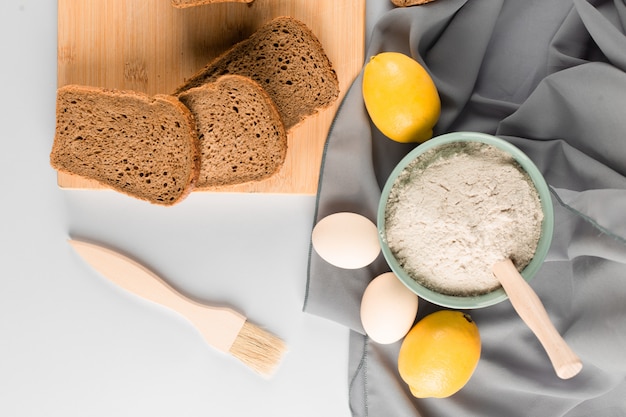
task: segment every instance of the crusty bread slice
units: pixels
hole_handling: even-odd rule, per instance
[[[196,188],[206,188],[218,186],[237,184],[265,179],[276,173],[283,164],[287,149],[287,137],[278,112],[268,94],[254,80],[236,75],[225,75],[212,82],[191,89],[181,94],[179,98],[192,112],[196,120],[201,152],[201,168]]]
[[[406,7],[425,4],[433,1],[435,0],[391,0],[391,2],[395,5],[399,7]]]
[[[182,200],[191,190],[199,172],[199,150],[197,134],[192,114],[177,98],[165,95],[148,96],[142,93],[73,85],[69,85],[57,89],[56,130],[50,158],[51,164],[55,169],[95,180],[113,189],[155,204],[172,205]]]
[[[252,78],[267,91],[279,110],[284,126],[288,130],[299,123],[306,117],[331,104],[338,98],[339,87],[336,73],[320,42],[309,28],[303,23],[293,17],[277,17],[265,24],[249,37],[235,45],[211,62],[203,69],[192,77],[175,91],[176,96],[187,90],[215,80],[220,76],[226,74],[237,74]]]
[[[250,3],[255,0],[170,0],[173,7],[180,8],[185,8],[198,6],[217,3]]]

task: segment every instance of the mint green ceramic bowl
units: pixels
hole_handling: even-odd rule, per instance
[[[486,134],[470,132],[455,132],[433,138],[425,142],[414,149],[401,160],[391,173],[382,191],[377,214],[377,224],[380,242],[383,254],[391,269],[402,282],[417,295],[424,299],[441,306],[456,309],[472,309],[490,306],[507,299],[506,293],[500,288],[488,293],[476,296],[455,296],[438,293],[422,285],[412,278],[401,266],[395,258],[386,242],[385,219],[385,213],[389,194],[396,179],[408,164],[425,152],[442,145],[455,142],[480,142],[495,146],[511,155],[529,175],[537,190],[540,198],[544,217],[542,224],[542,231],[534,257],[521,273],[526,281],[530,281],[535,275],[544,261],[552,240],[554,221],[553,207],[549,189],[541,173],[531,160],[519,149],[505,140]]]

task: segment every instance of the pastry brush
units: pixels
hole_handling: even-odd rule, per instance
[[[286,347],[283,341],[274,335],[247,321],[246,317],[229,308],[211,306],[199,303],[182,295],[151,271],[137,262],[115,251],[87,242],[70,239],[69,242],[81,257],[106,278],[130,292],[173,310],[185,317],[198,329],[208,344],[218,350],[233,356],[258,373],[266,377],[271,376],[281,359]]]

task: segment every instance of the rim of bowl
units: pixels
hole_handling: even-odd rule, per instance
[[[387,199],[396,179],[409,163],[426,151],[445,144],[456,142],[480,142],[494,146],[510,154],[528,174],[538,192],[544,217],[542,223],[541,235],[533,258],[520,274],[528,282],[535,276],[545,259],[552,240],[554,221],[553,207],[548,185],[539,170],[529,157],[514,145],[500,138],[491,135],[475,132],[454,132],[435,137],[421,144],[408,153],[396,166],[388,178],[382,191],[377,214],[377,224],[379,240],[384,257],[391,269],[404,285],[416,294],[426,300],[443,307],[463,309],[471,309],[487,307],[501,302],[509,298],[501,287],[488,293],[475,296],[455,296],[438,293],[420,284],[412,278],[403,269],[395,258],[386,242],[385,215]]]

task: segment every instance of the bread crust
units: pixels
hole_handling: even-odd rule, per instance
[[[176,97],[165,95],[150,96],[138,91],[110,89],[88,86],[68,85],[58,89],[57,96],[55,137],[50,155],[50,163],[55,170],[92,179],[105,186],[128,195],[160,205],[173,205],[183,200],[192,190],[199,174],[200,153],[194,116]],[[165,149],[150,143],[169,139],[169,132],[161,133],[158,129],[165,131],[164,116],[171,117],[177,133],[185,144],[184,151],[189,153],[181,156],[181,161],[188,161],[182,168],[183,178],[177,179],[172,165],[158,174],[142,170],[155,170],[138,161],[145,156],[140,155],[142,143],[153,146],[148,152],[160,153]],[[111,172],[116,172],[120,178],[128,178],[135,169],[140,176],[168,174],[177,188],[171,195],[151,191],[155,186],[142,188],[140,184],[135,186],[136,180],[124,183],[112,177]],[[128,131],[134,126],[131,119],[136,112],[140,125],[144,130],[143,134]],[[118,161],[134,160],[134,168],[117,166]],[[155,113],[162,120],[148,119]],[[152,157],[146,157],[153,163]],[[149,115],[144,114],[147,108]],[[162,144],[166,147],[173,144]],[[114,153],[120,150],[119,156]],[[145,179],[149,185],[151,180]],[[168,178],[163,183],[167,185]]]
[[[192,165],[187,180],[188,185],[177,199],[171,204],[175,204],[183,200],[192,192],[196,185],[200,174],[201,152],[197,130],[195,118],[192,112],[177,98],[170,95],[158,94],[154,96],[155,100],[162,100],[169,103],[180,111],[184,118],[187,124],[187,128],[189,132],[189,142],[188,144],[191,150]]]
[[[425,4],[435,1],[436,0],[391,0],[391,2],[395,5],[399,7],[406,7]]]

